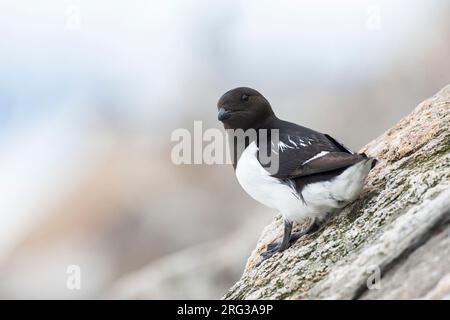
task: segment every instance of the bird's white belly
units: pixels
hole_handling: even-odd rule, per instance
[[[283,183],[279,179],[272,177],[261,165],[256,156],[258,148],[253,141],[243,152],[236,166],[236,175],[239,182],[243,188],[252,198],[265,205],[281,212],[286,219],[301,223],[307,218],[317,218],[321,219],[325,217],[327,213],[334,209],[341,207],[352,201],[358,196],[362,189],[365,177],[370,169],[370,162],[368,165],[363,161],[349,168],[337,177],[329,181],[320,182],[309,184],[302,190],[303,201],[297,193],[294,187],[287,183]]]

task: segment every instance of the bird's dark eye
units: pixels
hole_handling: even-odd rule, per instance
[[[241,97],[241,101],[245,102],[249,100],[249,96],[245,94],[244,93]]]

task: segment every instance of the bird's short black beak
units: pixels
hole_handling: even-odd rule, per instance
[[[232,114],[232,112],[230,111],[225,110],[224,108],[220,108],[218,114],[218,120],[220,121],[224,121],[230,118]]]

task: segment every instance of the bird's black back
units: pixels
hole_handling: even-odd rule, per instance
[[[347,168],[365,158],[364,155],[355,154],[335,139],[330,136],[296,124],[275,117],[265,124],[264,129],[270,130],[275,129],[279,129],[279,139],[280,145],[274,151],[274,146],[267,146],[268,150],[278,152],[279,167],[277,172],[271,175],[289,183],[294,182],[298,193],[301,194],[301,190],[308,184],[332,179],[340,174]],[[319,159],[313,158],[322,153],[327,152],[327,154]]]

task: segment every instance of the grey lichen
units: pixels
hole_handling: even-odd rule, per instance
[[[433,97],[420,104],[415,110],[387,132],[364,147],[362,151],[378,159],[379,163],[369,175],[364,190],[359,199],[345,208],[327,224],[323,230],[303,238],[286,251],[271,258],[257,267],[261,253],[269,243],[275,240],[281,233],[281,220],[279,216],[264,230],[256,248],[250,257],[242,278],[225,294],[224,299],[286,299],[309,298],[339,298],[350,299],[359,297],[366,289],[366,280],[374,264],[383,273],[388,272],[393,263],[409,252],[413,251],[433,229],[448,218],[450,205],[450,188],[450,85]]]

